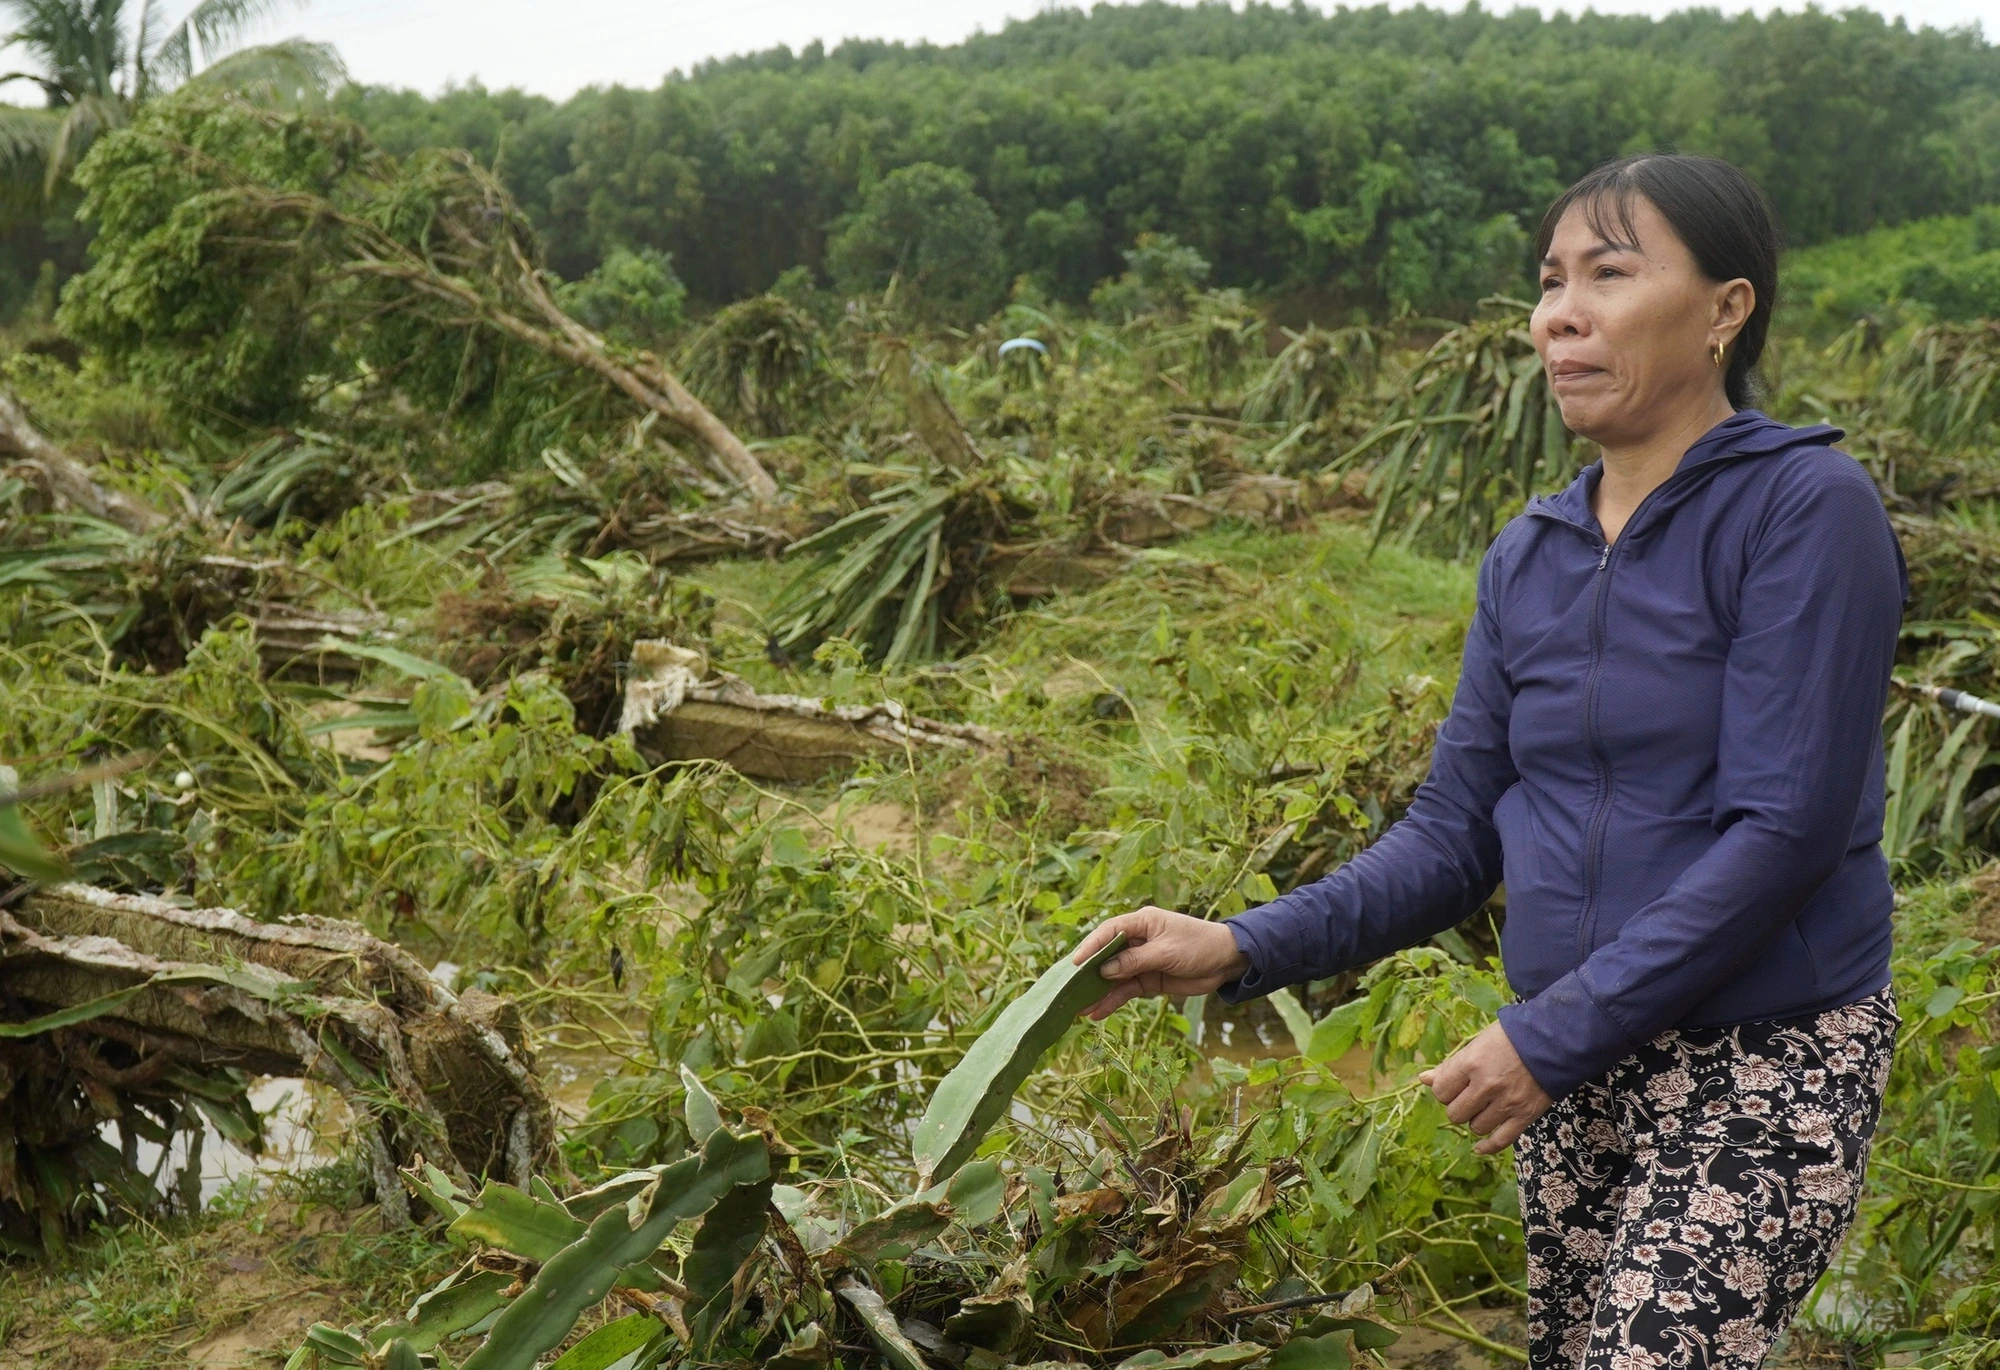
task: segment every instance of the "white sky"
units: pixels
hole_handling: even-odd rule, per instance
[[[435,92],[448,83],[477,79],[494,89],[516,86],[560,98],[590,84],[656,85],[666,73],[704,60],[786,44],[796,50],[817,38],[831,45],[849,36],[951,43],[981,29],[992,31],[1044,7],[1036,0],[637,0],[318,0],[265,22],[263,37],[302,36],[335,44],[358,80]],[[2000,0],[1876,0],[1872,7],[1912,23],[1944,28],[1978,23],[1989,37],[2000,35]],[[1596,0],[1590,7],[1605,13],[1664,13],[1687,6],[1664,0]],[[20,84],[0,88],[0,100],[33,104],[34,88]],[[1719,0],[1724,11],[1769,10],[1774,6]],[[169,0],[168,12],[184,13],[192,0]],[[1583,5],[1559,2],[1538,7],[1576,11]],[[1509,0],[1487,0],[1490,9],[1506,10]]]

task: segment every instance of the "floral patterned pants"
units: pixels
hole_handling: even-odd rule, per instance
[[[1853,1218],[1899,1025],[1890,990],[1842,1008],[1803,1018],[1725,1028],[1669,1030],[1599,1080],[1581,1086],[1538,1119],[1516,1146],[1527,1255],[1530,1370],[1755,1370],[1825,1268]]]

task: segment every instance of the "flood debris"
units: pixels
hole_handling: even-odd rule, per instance
[[[454,1176],[505,1175],[522,1183],[553,1146],[553,1119],[511,1004],[480,992],[453,996],[406,953],[352,925],[313,917],[269,925],[227,908],[185,909],[157,898],[67,883],[51,887],[14,886],[0,906],[0,1237],[56,1233],[98,1186],[135,1208],[145,1208],[156,1181],[134,1165],[140,1139],[165,1147],[200,1114],[252,1152],[259,1147],[258,1121],[243,1095],[251,1077],[297,1076],[336,1088],[353,1111],[384,1209],[393,1222],[408,1218],[396,1167],[422,1154]],[[107,1122],[117,1127],[122,1145],[114,1149],[99,1136]],[[71,1183],[51,1186],[46,1176],[68,1172]]]
[[[659,639],[635,643],[620,725],[649,762],[720,760],[751,777],[789,781],[809,780],[865,759],[930,750],[988,751],[1005,748],[1002,734],[976,725],[942,722],[911,714],[896,700],[863,705],[829,705],[817,698],[759,692],[739,676],[712,667],[704,653]]]

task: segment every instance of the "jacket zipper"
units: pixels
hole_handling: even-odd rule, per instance
[[[1597,770],[1599,791],[1586,833],[1585,862],[1585,901],[1579,916],[1577,939],[1579,960],[1591,954],[1602,865],[1601,848],[1609,820],[1614,777],[1598,730],[1597,701],[1608,635],[1607,610],[1611,560],[1617,544],[1601,539],[1601,535],[1556,513],[1532,508],[1526,512],[1571,527],[1588,537],[1600,537],[1601,551],[1595,572],[1597,579],[1591,618],[1591,652],[1585,684],[1585,741]],[[1745,454],[1723,453],[1674,474],[1642,499],[1622,528],[1620,542],[1628,540],[1657,496],[1704,468]]]
[[[1578,920],[1577,951],[1579,962],[1591,953],[1602,860],[1601,848],[1608,825],[1613,779],[1598,727],[1598,701],[1607,635],[1605,621],[1613,544],[1605,542],[1596,570],[1596,584],[1590,628],[1591,654],[1585,685],[1584,718],[1587,747],[1597,770],[1598,793],[1587,832],[1585,850],[1585,902]]]
[[[1598,794],[1586,832],[1585,859],[1585,900],[1578,919],[1577,950],[1579,961],[1591,954],[1603,857],[1601,850],[1609,820],[1614,783],[1610,764],[1598,728],[1598,697],[1609,629],[1606,622],[1611,561],[1616,545],[1604,539],[1595,572],[1596,580],[1590,628],[1591,649],[1585,684],[1585,742],[1597,772]],[[1643,498],[1621,529],[1621,540],[1635,530],[1647,508],[1661,491],[1676,484],[1686,472],[1677,472]],[[1532,511],[1578,530],[1588,536],[1599,536],[1587,528],[1552,513]]]

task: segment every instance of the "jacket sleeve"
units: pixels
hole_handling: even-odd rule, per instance
[[[1554,1099],[1598,1075],[1679,1020],[1772,944],[1843,862],[1854,839],[1856,816],[1871,769],[1881,767],[1881,720],[1898,634],[1905,580],[1899,548],[1873,485],[1859,467],[1839,456],[1839,468],[1811,462],[1780,478],[1748,554],[1733,639],[1724,671],[1713,821],[1720,837],[1662,893],[1574,969],[1533,999],[1502,1008],[1499,1020],[1527,1068]]]
[[[1355,858],[1322,879],[1227,921],[1251,971],[1219,992],[1226,1002],[1240,1002],[1295,982],[1327,976],[1409,946],[1462,921],[1493,892],[1501,876],[1501,848],[1491,816],[1500,797],[1517,780],[1507,743],[1513,691],[1505,672],[1491,596],[1501,542],[1496,542],[1481,567],[1475,613],[1467,634],[1462,671],[1450,713],[1438,732],[1429,776],[1417,791],[1407,814]]]

